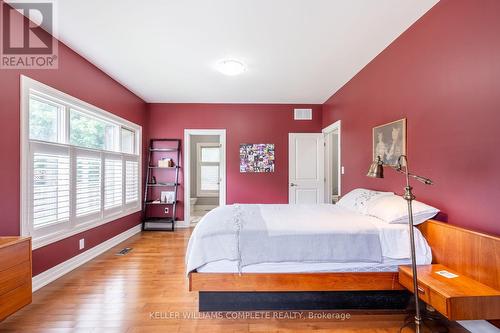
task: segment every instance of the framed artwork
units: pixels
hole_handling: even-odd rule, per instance
[[[402,155],[406,155],[406,118],[379,126],[373,128],[373,160],[375,161],[379,155],[384,165],[396,165],[399,157]]]
[[[240,144],[240,173],[269,173],[274,172],[275,160],[275,144]]]
[[[175,192],[173,191],[161,191],[160,200],[160,202],[165,203],[171,204],[174,203],[175,199]]]

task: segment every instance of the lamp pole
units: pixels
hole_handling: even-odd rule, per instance
[[[412,202],[415,198],[415,197],[412,191],[413,189],[410,185],[410,178],[413,178],[427,185],[431,185],[434,183],[430,179],[410,173],[408,166],[408,159],[406,155],[400,155],[395,166],[390,165],[394,170],[405,175],[406,182],[405,191],[403,197],[407,202],[409,231],[410,239],[411,261],[413,280],[414,297],[415,305],[415,315],[414,319],[416,332],[420,333],[421,329],[422,319],[420,311],[418,294],[419,290],[418,283],[416,258],[416,254],[414,232],[412,206]],[[381,157],[377,155],[377,160],[372,163],[367,176],[374,178],[384,178],[383,173],[383,163]]]
[[[410,185],[410,173],[409,173],[407,157],[405,155],[401,155],[398,160],[398,166],[395,170],[399,171],[401,166],[401,159],[405,158],[404,159],[405,165],[405,173],[406,183],[405,192],[403,197],[407,202],[409,218],[409,231],[410,237],[411,255],[411,259],[413,279],[414,294],[415,308],[415,318],[416,332],[420,333],[420,327],[422,319],[420,313],[418,290],[418,282],[417,273],[416,256],[413,221],[412,202],[415,198]]]

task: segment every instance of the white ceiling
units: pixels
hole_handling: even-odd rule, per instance
[[[147,102],[234,103],[322,103],[348,81],[380,52],[435,4],[438,0],[201,0],[84,0],[57,0],[59,39]],[[249,69],[244,74],[233,77],[225,76],[214,70],[215,63],[226,56],[245,61]]]

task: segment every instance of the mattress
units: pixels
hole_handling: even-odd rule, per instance
[[[408,265],[412,262],[408,259],[396,259],[384,258],[383,263],[365,263],[361,262],[347,263],[318,263],[296,262],[266,263],[257,264],[246,266],[242,268],[242,273],[314,273],[327,272],[331,273],[336,272],[398,272],[398,265]],[[208,263],[196,270],[200,273],[238,273],[238,265],[237,261],[227,260],[221,260],[214,262]],[[419,264],[430,264],[432,260],[422,259]]]

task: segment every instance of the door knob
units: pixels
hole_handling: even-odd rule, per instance
[[[292,187],[296,187],[298,185],[294,183],[290,183],[291,188]]]

